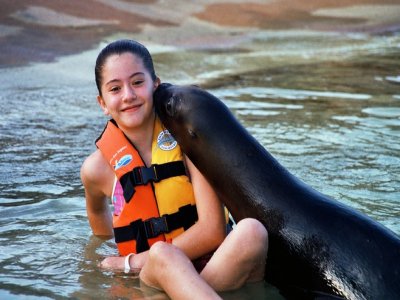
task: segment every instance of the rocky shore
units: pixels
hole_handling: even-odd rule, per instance
[[[216,0],[185,1],[169,0],[136,1],[78,0],[32,0],[26,1],[0,0],[0,67],[20,66],[32,62],[40,62],[52,61],[59,56],[77,53],[95,47],[105,38],[114,34],[128,34],[142,40],[163,46],[194,49],[225,49],[234,48],[246,42],[247,32],[258,30],[288,30],[292,29],[333,32],[367,32],[373,34],[390,34],[400,29],[400,0],[343,0],[339,1],[323,0],[266,0],[262,1]]]

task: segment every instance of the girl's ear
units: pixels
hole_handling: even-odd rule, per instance
[[[105,116],[109,115],[109,112],[104,100],[103,100],[102,96],[98,95],[97,98],[97,100],[100,106],[103,111],[104,115],[107,115]]]
[[[158,76],[154,82],[154,86],[153,91],[155,91],[159,85],[160,85],[161,81],[159,77]]]

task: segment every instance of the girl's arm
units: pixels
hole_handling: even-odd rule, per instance
[[[85,189],[86,206],[89,223],[95,235],[109,238],[113,236],[112,219],[112,215],[109,206],[107,195],[111,194],[112,186],[112,179],[115,176],[109,166],[105,164],[105,162],[99,151],[96,151],[86,159],[81,168],[81,179]]]
[[[192,182],[198,215],[198,221],[186,231],[174,239],[172,243],[178,247],[192,260],[215,250],[222,242],[226,235],[226,227],[225,216],[223,206],[219,200],[215,192],[206,179],[194,165],[189,158],[185,157],[185,161],[190,174],[190,177]]]

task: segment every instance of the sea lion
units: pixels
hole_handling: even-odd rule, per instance
[[[256,218],[264,224],[269,234],[269,250],[266,268],[266,280],[279,288],[282,294],[288,298],[308,298],[343,297],[347,299],[400,299],[400,238],[387,228],[363,214],[315,190],[294,176],[284,167],[240,124],[222,101],[199,87],[161,84],[154,93],[154,102],[156,111],[163,123],[180,145],[184,152],[208,180],[222,201],[229,210],[235,221],[249,217]]]

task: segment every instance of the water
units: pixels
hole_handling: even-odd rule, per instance
[[[202,51],[164,48],[149,41],[159,75],[163,80],[175,83],[198,83],[223,100],[250,131],[276,158],[294,174],[318,190],[362,211],[399,234],[400,230],[400,36],[395,34],[385,36],[353,35],[290,31],[277,32],[260,31],[253,33],[251,46],[228,50]],[[94,140],[104,127],[105,119],[96,103],[96,93],[92,75],[93,63],[99,49],[94,49],[81,54],[65,57],[54,63],[40,64],[18,68],[0,69],[0,106],[2,114],[0,120],[0,299],[139,298],[149,294],[160,299],[168,299],[163,293],[141,290],[136,275],[101,271],[97,266],[104,256],[117,254],[112,241],[104,241],[92,236],[86,217],[84,196],[79,176],[80,166],[83,160],[94,148]],[[224,299],[280,299],[273,287],[263,284],[246,287],[235,293],[223,294]]]

